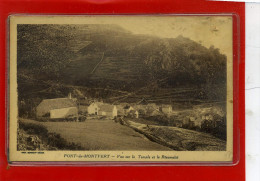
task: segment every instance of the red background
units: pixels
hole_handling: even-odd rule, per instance
[[[186,0],[126,0],[90,0],[86,1],[80,0],[45,0],[0,0],[0,83],[0,180],[24,180],[26,181],[35,180],[115,180],[175,180],[224,181],[240,181],[245,180],[245,107],[244,98],[245,93],[244,89],[245,55],[245,4],[236,2],[221,2],[197,0],[190,1]],[[178,13],[204,13],[234,13],[239,16],[234,16],[234,113],[234,155],[236,164],[232,166],[156,166],[149,167],[145,166],[132,167],[134,166],[112,167],[105,166],[93,167],[90,166],[86,167],[72,166],[74,167],[54,166],[49,167],[41,166],[37,166],[33,167],[29,166],[8,166],[7,159],[5,152],[6,132],[6,116],[5,98],[6,90],[5,81],[7,77],[6,73],[7,43],[6,39],[7,35],[7,17],[11,14],[19,14],[22,13],[62,14],[101,13],[118,14],[122,13],[133,14]]]

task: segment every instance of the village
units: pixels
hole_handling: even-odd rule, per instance
[[[188,150],[192,151],[201,150],[225,150],[226,136],[226,121],[224,112],[216,106],[206,107],[199,105],[192,108],[181,110],[174,107],[174,104],[162,104],[150,103],[144,99],[136,103],[129,103],[125,102],[115,103],[110,103],[90,98],[78,98],[70,92],[66,97],[47,99],[42,99],[38,105],[33,109],[35,116],[20,115],[19,121],[18,142],[18,150],[55,150],[59,149],[64,150],[157,150],[170,150],[183,151]]]
[[[147,125],[147,126],[151,124],[155,125],[170,126],[194,130],[198,131],[211,132],[215,129],[221,129],[226,126],[226,121],[222,113],[217,114],[212,112],[209,108],[205,108],[200,114],[195,109],[193,113],[182,111],[175,111],[171,104],[164,104],[148,103],[143,100],[137,103],[119,103],[115,104],[107,103],[93,99],[89,99],[87,98],[78,100],[78,99],[73,97],[69,92],[68,97],[51,99],[43,99],[41,103],[36,107],[36,119],[39,121],[68,121],[83,122],[89,120],[97,120],[108,119],[118,121],[126,120],[130,120],[139,123],[143,123]],[[201,108],[198,110],[202,110]]]
[[[165,37],[149,34],[150,30],[140,35],[128,30],[124,25],[108,22],[108,24],[56,25],[21,25],[17,32],[18,43],[17,47],[17,93],[18,117],[17,150],[87,150],[162,151],[217,151],[226,150],[227,132],[227,88],[226,67],[227,57],[213,44],[209,48],[180,33],[174,37]]]
[[[171,105],[156,105],[155,103],[147,104],[135,104],[123,103],[112,105],[114,104],[104,103],[103,101],[87,100],[88,99],[78,101],[77,98],[73,98],[70,93],[67,98],[45,99],[37,106],[36,111],[36,117],[40,120],[46,119],[51,120],[63,120],[80,121],[84,121],[87,119],[114,119],[118,117],[126,117],[128,116],[134,118],[144,117],[146,115],[154,116],[157,115],[164,115],[169,116],[173,113]]]

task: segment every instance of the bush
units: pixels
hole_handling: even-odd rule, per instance
[[[203,121],[201,127],[201,131],[212,134],[213,135],[221,139],[226,140],[226,135],[227,135],[226,131],[226,127],[225,120],[223,119],[221,120],[217,120],[219,121],[214,120],[210,121],[206,120]]]
[[[29,134],[33,134],[38,135],[42,137],[46,137],[48,134],[48,130],[43,125],[31,123],[27,123],[19,122],[19,128],[24,130]]]
[[[36,108],[39,104],[40,103],[40,99],[38,98],[30,98],[21,100],[19,98],[18,105],[18,111],[19,117],[30,118],[35,118],[36,116]]]
[[[155,115],[157,116],[153,116],[145,117],[145,119],[159,123],[158,124],[158,125],[167,126],[168,126],[170,122],[168,117],[167,117],[163,115]]]
[[[86,120],[86,116],[81,116],[83,115],[79,116],[78,120],[80,121],[78,122],[84,122]]]
[[[79,145],[72,142],[72,143],[67,142],[65,139],[60,136],[60,134],[54,133],[49,133],[46,127],[42,125],[38,124],[30,123],[19,122],[19,128],[22,129],[31,135],[36,135],[45,143],[49,146],[53,148],[50,149],[56,148],[60,150],[84,150],[82,149],[84,148]]]

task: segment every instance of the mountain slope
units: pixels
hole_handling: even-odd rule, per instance
[[[177,87],[205,87],[203,95],[199,98],[225,100],[226,80],[226,56],[221,54],[218,49],[213,47],[207,48],[187,38],[180,36],[176,38],[162,38],[145,35],[137,35],[125,30],[117,25],[93,25],[18,25],[18,79],[24,84],[18,84],[18,88],[29,90],[23,87],[31,85],[28,77],[39,81],[56,83],[58,85],[64,85],[81,86],[91,88],[102,88],[135,92],[140,89],[142,90],[135,94],[146,94],[155,96],[161,92],[160,89],[171,89]],[[199,92],[191,96],[196,97],[202,93]],[[218,87],[213,90],[209,87]],[[217,92],[212,95],[212,91]]]

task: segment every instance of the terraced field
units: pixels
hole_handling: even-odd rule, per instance
[[[138,77],[142,76],[143,79],[145,75],[148,79],[149,75],[145,74],[146,70],[142,61],[137,57],[132,57],[118,56],[116,57],[105,57],[103,61],[98,68],[92,78],[94,79],[103,78],[110,79],[127,81],[131,81],[138,80]],[[118,66],[119,67],[121,68],[119,70]]]
[[[90,76],[90,74],[91,72],[98,63],[100,60],[102,56],[102,53],[95,53],[97,54],[87,55],[81,56],[77,58],[70,62],[70,63],[66,68],[63,73],[65,78],[64,80],[69,81],[69,80],[71,81],[70,84],[73,84],[75,80],[87,80]]]
[[[143,124],[132,121],[127,121],[130,127],[131,127],[157,141],[164,145],[166,145],[177,150],[184,151],[222,151],[226,150],[226,141],[220,139],[213,136],[209,134],[181,128],[164,126],[152,125],[147,126],[147,124]]]

